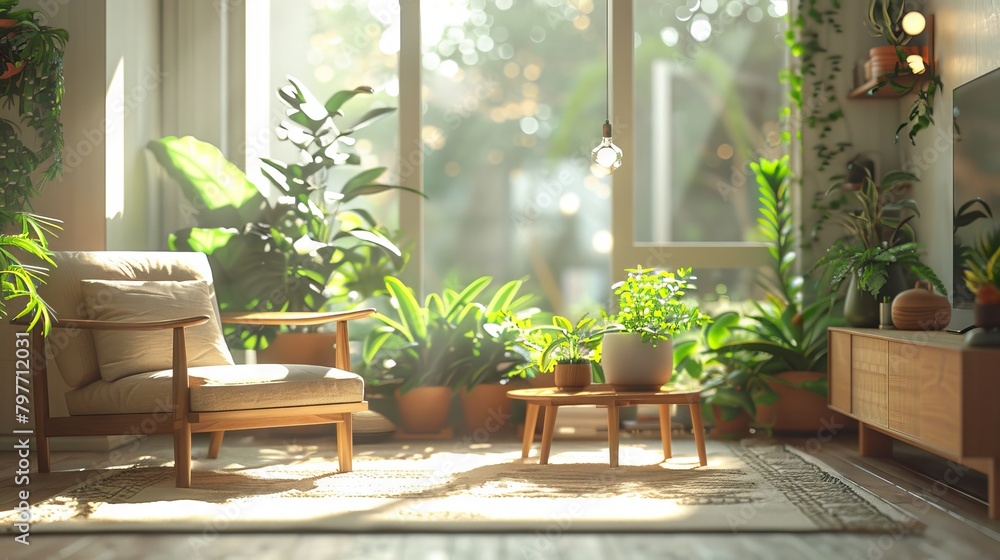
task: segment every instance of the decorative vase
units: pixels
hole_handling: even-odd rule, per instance
[[[917,282],[914,288],[900,293],[893,301],[891,315],[893,324],[897,329],[906,330],[940,330],[946,328],[951,319],[951,305],[945,296],[935,294],[929,280],[922,280]]]
[[[656,390],[669,381],[673,373],[672,340],[659,340],[655,344],[643,342],[640,333],[609,333],[604,336],[601,363],[603,367],[606,383],[621,391],[633,391]]]
[[[564,391],[578,391],[584,389],[592,383],[592,365],[589,363],[581,364],[556,364],[554,374],[554,380],[557,388]]]
[[[879,329],[893,329],[895,328],[892,321],[892,302],[879,302]]]
[[[399,409],[401,427],[406,433],[421,434],[439,433],[447,427],[448,417],[452,396],[452,388],[445,386],[423,386],[413,388],[403,394],[398,388],[395,393],[397,405]]]
[[[860,289],[857,274],[851,274],[851,279],[849,283],[845,300],[844,316],[849,326],[863,328],[876,328],[879,323],[878,301],[884,297],[893,298],[907,288],[903,269],[899,266],[888,266],[888,277],[886,283],[876,296]]]

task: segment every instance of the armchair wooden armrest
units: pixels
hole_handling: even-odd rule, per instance
[[[51,324],[52,328],[76,328],[94,330],[124,330],[141,331],[162,330],[197,326],[208,322],[210,317],[202,315],[198,315],[174,319],[153,321],[112,321],[81,319],[52,319]],[[28,318],[22,318],[11,321],[12,324],[26,326],[30,324]]]
[[[226,324],[255,325],[265,325],[276,326],[285,325],[300,326],[319,325],[332,322],[336,323],[335,361],[336,367],[351,372],[348,332],[348,321],[369,316],[375,313],[375,309],[369,308],[338,312],[248,312],[236,313],[230,312],[222,313],[222,322]]]
[[[356,310],[337,312],[225,312],[221,313],[221,319],[224,324],[281,326],[281,325],[298,326],[318,325],[333,322],[341,322],[366,317],[375,313],[375,309],[366,308]]]

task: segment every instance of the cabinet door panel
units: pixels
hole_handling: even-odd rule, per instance
[[[889,343],[888,398],[888,424],[890,428],[915,437],[920,437],[921,379],[919,371],[916,366],[919,359],[919,347],[913,344],[897,343]]]
[[[851,369],[851,334],[839,332],[830,332],[829,345],[829,379],[830,405],[840,411],[848,414],[852,414],[851,385],[852,374]]]
[[[930,445],[952,454],[960,455],[962,438],[961,425],[962,412],[961,391],[961,355],[958,350],[937,348],[913,344],[916,348],[916,357],[910,362],[919,375],[920,410],[918,414],[920,439]]]
[[[888,427],[888,341],[856,336],[852,336],[851,357],[852,369],[851,390],[852,412],[858,418],[874,424]]]

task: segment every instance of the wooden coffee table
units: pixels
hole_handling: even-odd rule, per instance
[[[669,405],[688,405],[690,409],[699,460],[702,467],[707,465],[700,401],[700,391],[696,389],[672,389],[668,386],[654,391],[616,391],[611,385],[591,385],[585,390],[572,392],[564,391],[554,387],[510,390],[507,394],[509,398],[526,401],[527,411],[522,448],[522,458],[527,458],[533,442],[539,410],[544,406],[546,411],[543,429],[540,464],[544,465],[548,463],[558,407],[573,405],[592,405],[608,407],[608,434],[610,466],[618,466],[619,438],[619,407],[643,404],[659,405],[661,438],[665,460],[672,457]]]

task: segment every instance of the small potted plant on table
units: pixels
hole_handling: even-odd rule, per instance
[[[534,326],[522,325],[520,339],[521,344],[528,350],[531,360],[518,369],[543,374],[553,372],[556,387],[562,390],[582,390],[592,383],[595,373],[599,379],[604,378],[600,368],[601,350],[601,341],[607,329],[594,318],[585,316],[574,324],[567,318],[557,315],[552,317],[551,324]]]
[[[627,270],[627,279],[615,286],[614,292],[618,299],[618,313],[611,318],[612,330],[604,335],[602,362],[606,382],[619,390],[655,390],[668,382],[673,372],[672,338],[679,333],[707,324],[711,318],[701,312],[696,303],[682,301],[683,297],[693,288],[690,268],[679,269],[675,272],[640,268]]]

